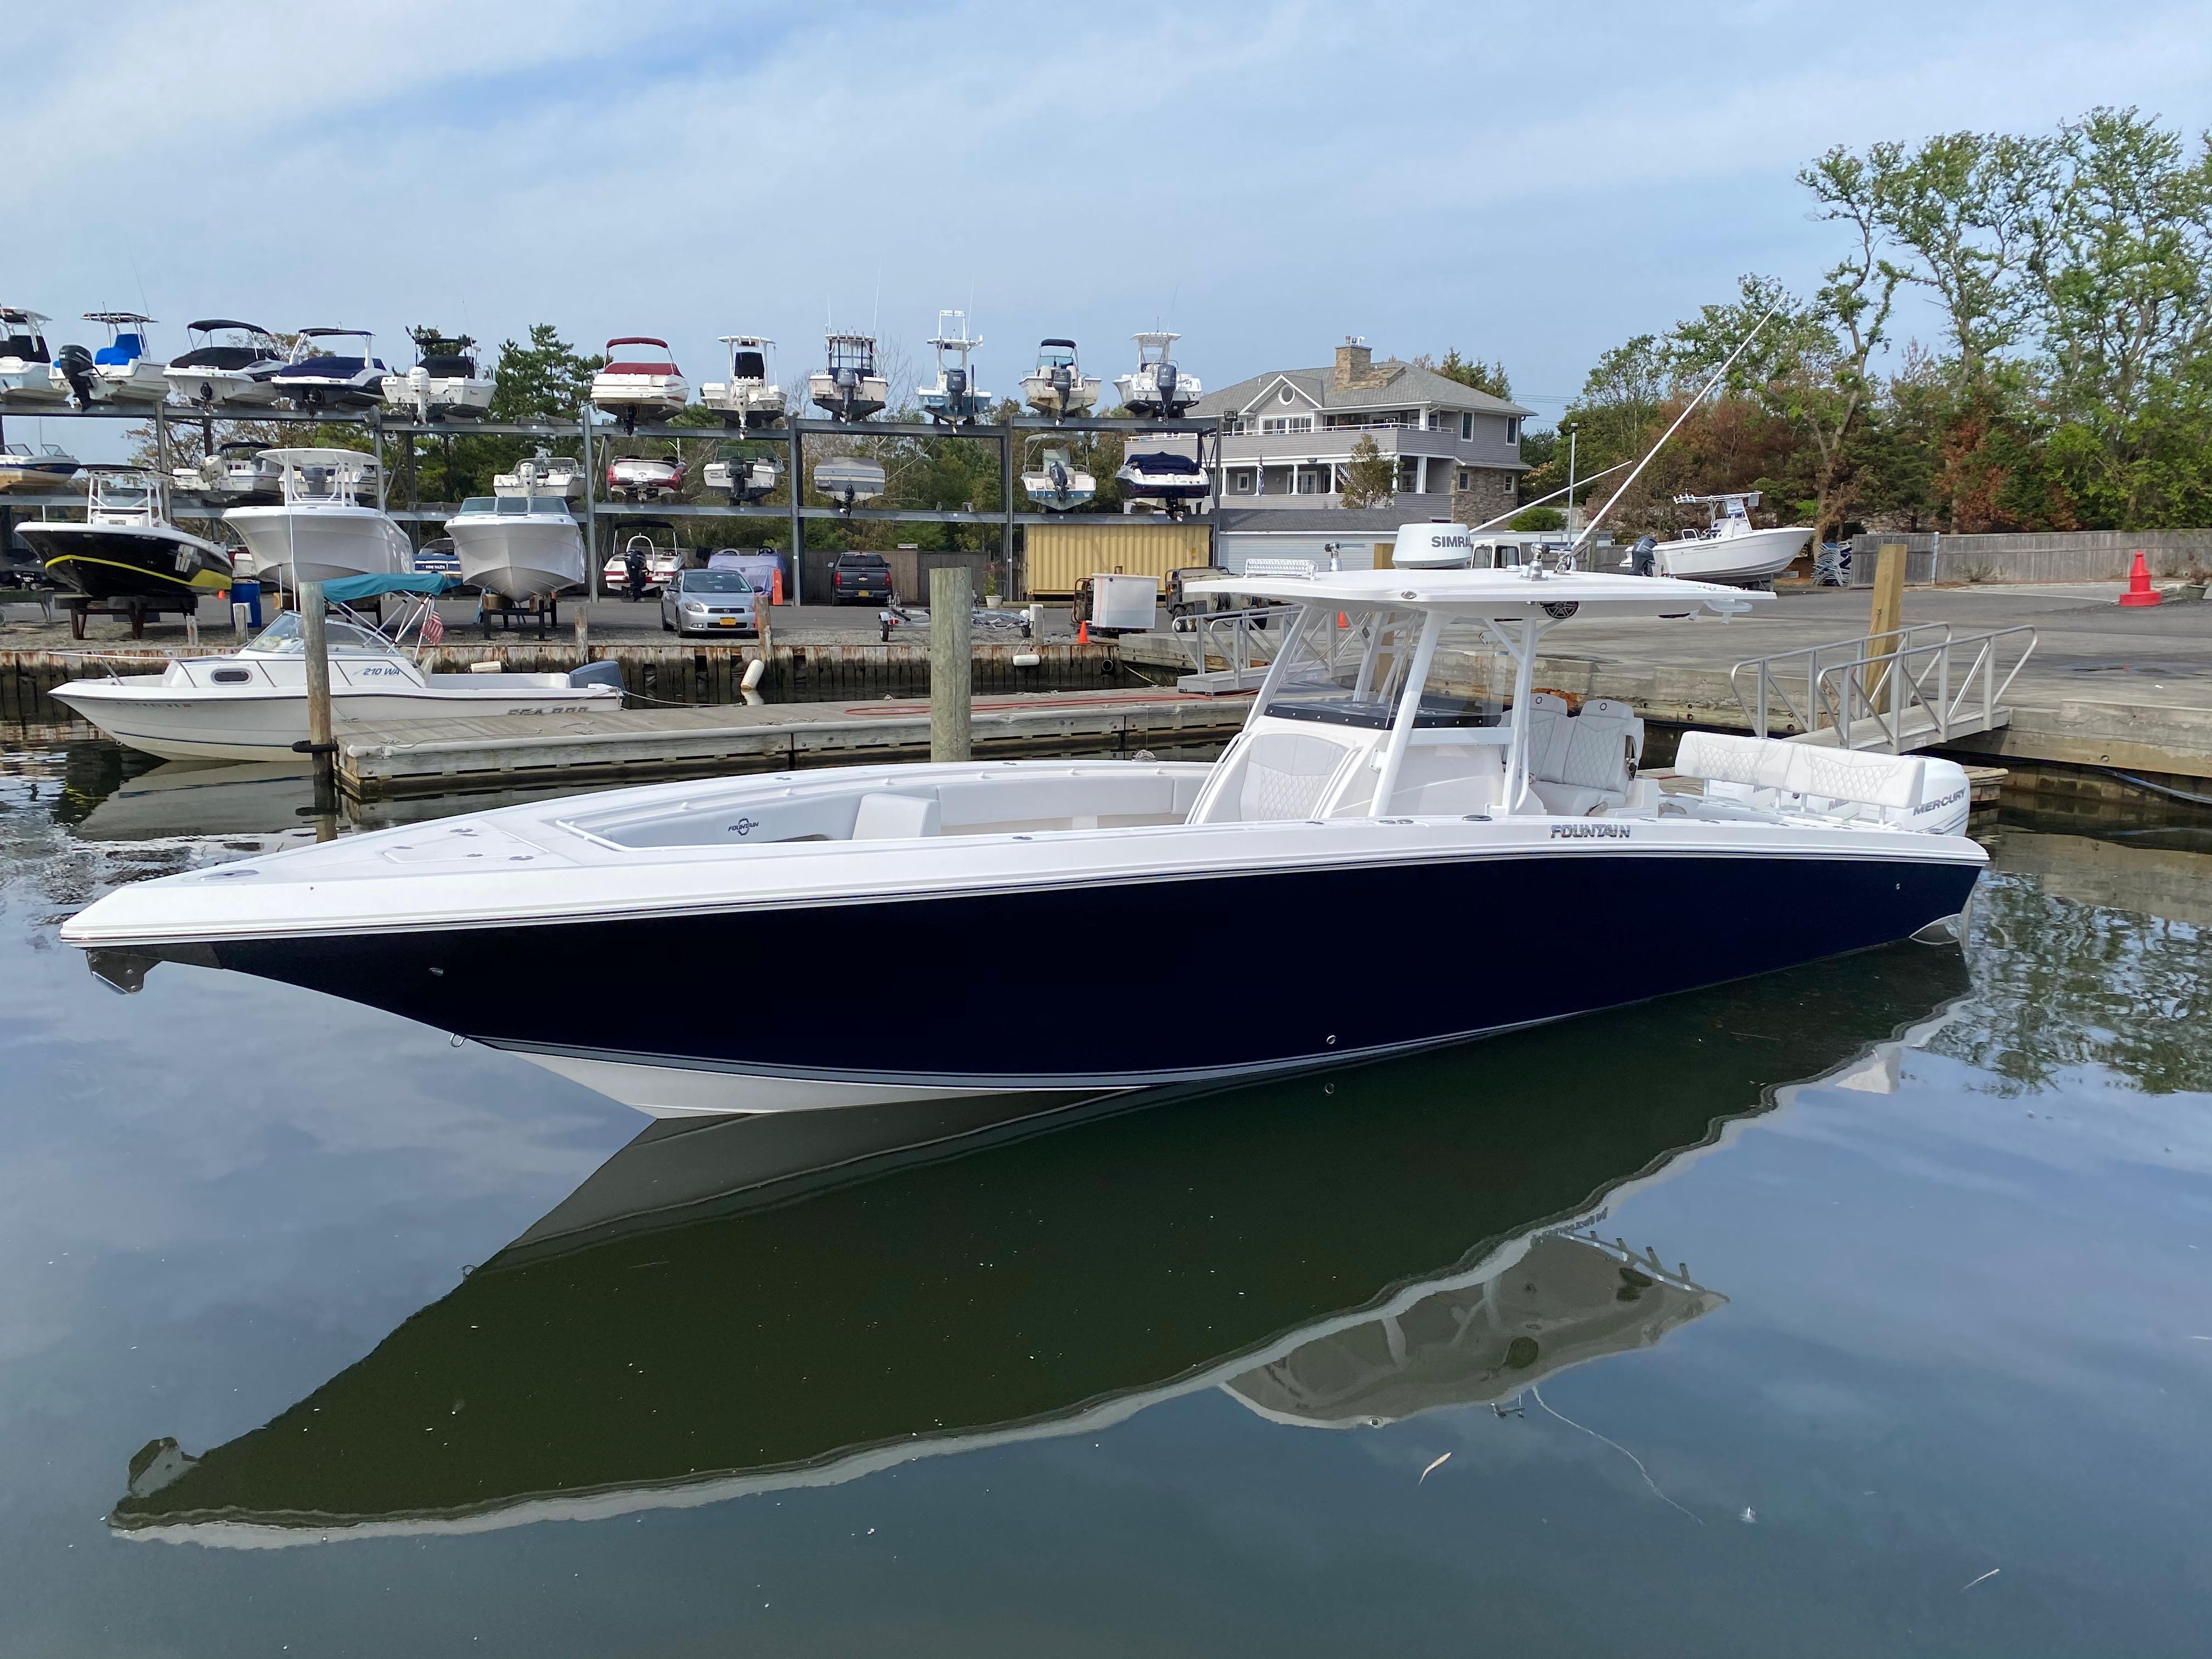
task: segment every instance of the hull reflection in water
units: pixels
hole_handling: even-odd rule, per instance
[[[1265,1416],[1306,1424],[1360,1424],[1508,1395],[1565,1367],[1648,1345],[1722,1303],[1719,1294],[1588,1232],[1620,1194],[1725,1139],[1724,1121],[1774,1108],[1791,1081],[1832,1073],[1860,1087],[1893,1074],[1881,1044],[1968,988],[1956,949],[1907,945],[1602,1018],[1602,1030],[1524,1033],[1463,1050],[1199,1096],[1124,1097],[994,1124],[979,1102],[653,1125],[528,1232],[296,1407],[198,1459],[162,1440],[139,1453],[110,1524],[127,1535],[252,1547],[598,1517],[848,1479],[919,1457],[1095,1429],[1166,1399],[1216,1387]]]

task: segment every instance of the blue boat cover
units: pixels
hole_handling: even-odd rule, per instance
[[[419,572],[398,574],[366,574],[343,578],[322,584],[325,599],[343,604],[395,592],[440,594],[462,586],[458,577],[439,574]]]

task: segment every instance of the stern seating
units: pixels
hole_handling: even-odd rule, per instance
[[[1803,811],[1840,820],[1889,823],[1931,833],[1956,834],[1963,828],[1972,803],[1964,769],[1954,762],[1914,755],[1894,756],[1751,737],[1693,732],[1682,737],[1675,769],[1705,781],[1707,799],[1784,811]]]
[[[1644,725],[1627,704],[1613,699],[1591,699],[1578,714],[1570,714],[1563,699],[1552,693],[1534,694],[1529,712],[1528,766],[1531,790],[1552,814],[1583,817],[1601,809],[1626,805],[1633,787],[1635,769],[1644,750]]]

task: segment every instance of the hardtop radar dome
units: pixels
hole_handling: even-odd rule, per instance
[[[1402,526],[1398,529],[1392,560],[1395,568],[1431,569],[1464,568],[1471,559],[1471,532],[1466,525],[1425,522]]]

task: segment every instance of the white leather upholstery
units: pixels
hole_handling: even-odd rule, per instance
[[[1578,714],[1570,714],[1564,700],[1552,693],[1535,693],[1530,699],[1528,760],[1531,789],[1553,814],[1583,817],[1600,805],[1625,804],[1633,782],[1634,764],[1643,750],[1644,725],[1628,705],[1613,699],[1591,699]]]
[[[1924,801],[1929,763],[1917,756],[1892,756],[1747,737],[1693,732],[1683,736],[1675,766],[1682,774],[1753,793],[1760,790],[1908,811]]]
[[[934,797],[920,797],[878,792],[861,795],[852,836],[854,840],[899,839],[930,836],[939,834],[941,808]]]
[[[1348,752],[1340,744],[1322,738],[1273,731],[1254,738],[1245,757],[1237,817],[1242,821],[1276,821],[1309,818],[1315,815],[1327,785]]]

